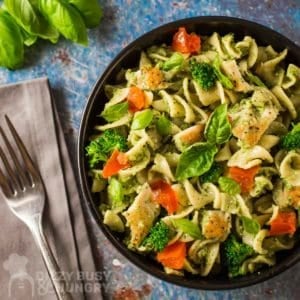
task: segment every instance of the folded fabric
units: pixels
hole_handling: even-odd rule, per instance
[[[78,191],[61,127],[52,97],[47,78],[42,78],[0,87],[0,125],[4,130],[8,128],[4,121],[4,114],[8,115],[18,131],[32,158],[38,166],[45,185],[47,197],[43,218],[44,231],[53,252],[61,269],[61,273],[56,275],[65,278],[68,282],[68,289],[74,299],[102,299],[101,292],[101,285],[97,279],[101,279],[101,273],[96,270]],[[10,211],[0,193],[0,267],[1,271],[0,286],[0,299],[57,299],[55,294],[41,255],[28,228]],[[1,139],[0,140],[1,145],[5,148]]]

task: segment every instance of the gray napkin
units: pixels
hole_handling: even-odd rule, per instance
[[[7,114],[15,126],[33,159],[38,166],[45,185],[47,196],[43,219],[44,231],[62,272],[56,276],[62,276],[69,281],[68,289],[75,299],[102,299],[99,280],[102,274],[96,271],[78,192],[63,134],[54,104],[52,100],[47,78],[43,78],[0,87],[0,124],[3,129],[7,129],[4,119],[4,114]],[[40,253],[27,226],[14,216],[0,195],[0,299],[56,299],[55,294]],[[0,138],[0,142],[3,147],[3,142]]]

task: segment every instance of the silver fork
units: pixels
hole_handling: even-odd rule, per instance
[[[66,282],[60,277],[60,270],[58,265],[49,246],[46,238],[43,233],[42,222],[42,217],[45,201],[45,192],[41,177],[22,141],[16,130],[7,116],[5,114],[5,119],[23,160],[21,164],[12,146],[0,125],[0,132],[10,154],[14,167],[12,166],[0,145],[0,156],[6,171],[0,170],[0,189],[9,207],[14,214],[28,226],[32,233],[36,243],[40,249],[44,261],[58,299],[72,299],[71,295],[67,292]]]

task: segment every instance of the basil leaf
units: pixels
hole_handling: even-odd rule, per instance
[[[25,31],[31,35],[35,35],[45,39],[47,39],[54,43],[58,41],[59,36],[59,32],[52,26],[51,26],[39,11],[31,2],[30,0],[4,0],[5,7],[9,13],[15,20]],[[32,44],[33,38],[25,40],[27,44]]]
[[[87,35],[87,30],[83,20],[80,14],[77,9],[68,3],[64,1],[58,0],[39,0],[38,2],[39,8],[42,13],[49,21],[64,37],[73,41],[80,44],[87,46],[88,42]]]
[[[221,61],[218,55],[213,62],[213,64],[214,72],[220,82],[225,88],[229,89],[233,89],[234,86],[231,80],[227,76],[222,73],[221,68]]]
[[[112,210],[113,209],[114,209],[122,207],[124,203],[123,202],[124,196],[122,184],[116,179],[115,178],[111,178],[109,182],[109,184],[107,188],[108,198],[111,203]]]
[[[23,37],[23,41],[26,46],[30,46],[34,44],[37,40],[38,39],[37,35],[31,34],[26,31],[22,28],[21,27],[21,32]]]
[[[176,173],[176,178],[179,180],[183,180],[188,178],[202,175],[210,169],[214,161],[214,157],[218,150],[216,146],[212,144],[206,143],[196,143],[186,149],[181,155],[177,166]]]
[[[176,52],[168,59],[168,60],[163,63],[162,68],[164,71],[168,71],[176,67],[181,67],[184,60],[184,58],[180,53]]]
[[[252,219],[243,216],[239,218],[241,218],[243,227],[245,231],[251,234],[256,234],[258,233],[260,229],[260,225],[256,220]]]
[[[92,28],[98,26],[102,17],[103,13],[102,9],[97,0],[68,0],[68,2],[75,6],[80,12],[82,15],[85,23],[88,28]]]
[[[135,113],[133,121],[131,127],[132,130],[138,130],[146,128],[151,122],[153,118],[153,112],[149,109],[148,109],[138,112]]]
[[[194,223],[191,221],[187,219],[173,219],[172,222],[174,226],[183,232],[187,234],[196,239],[201,239],[202,237],[202,235],[199,226],[198,226]]]
[[[163,115],[159,117],[156,123],[156,128],[159,134],[165,136],[170,134],[171,132],[171,122],[168,118]]]
[[[23,37],[21,31],[19,27],[12,17],[6,12],[0,9],[0,66],[6,67],[10,69],[15,69],[19,67],[23,64],[24,58],[24,52]]]
[[[107,121],[109,122],[113,122],[118,120],[126,114],[128,113],[128,102],[123,102],[110,106],[109,106],[106,108],[104,110],[100,115],[102,117]]]
[[[222,104],[216,108],[210,117],[206,126],[204,134],[209,142],[219,144],[225,143],[230,137],[231,135],[231,126],[228,119],[227,114],[227,104]]]
[[[234,180],[228,177],[220,177],[218,181],[219,186],[222,192],[224,192],[230,195],[233,195],[241,193],[241,188],[239,184]]]

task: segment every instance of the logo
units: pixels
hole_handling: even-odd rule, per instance
[[[18,255],[19,254],[14,253],[9,256],[9,258],[3,264],[3,268],[10,273],[10,277],[8,285],[8,296],[12,298],[12,292],[15,288],[24,290],[26,286],[28,286],[29,283],[30,293],[33,298],[34,294],[34,279],[27,273],[26,266],[28,262],[28,261],[27,257]]]
[[[3,264],[3,267],[10,275],[8,283],[8,299],[24,299],[24,294],[27,299],[37,297],[39,298],[46,295],[54,294],[53,286],[46,269],[36,271],[30,275],[27,270],[27,266],[30,262],[26,256],[22,256],[16,253],[12,253],[9,257]],[[101,283],[103,279],[109,277],[110,272],[105,271],[97,272],[74,271],[68,272],[60,271],[55,274],[55,280],[66,280],[66,291],[74,295],[77,294],[101,293]]]

